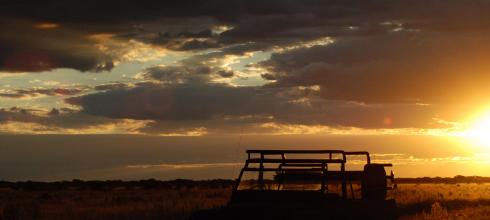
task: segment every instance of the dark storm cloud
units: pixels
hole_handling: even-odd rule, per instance
[[[192,86],[180,85],[163,87],[157,86],[151,86],[139,87],[127,90],[116,90],[67,99],[67,103],[82,106],[84,112],[89,114],[117,118],[146,119],[171,120],[207,120],[211,119],[216,115],[237,115],[260,114],[271,105],[271,96],[262,93],[254,88],[234,88],[222,85],[207,85],[205,84]]]
[[[0,16],[0,27],[2,30],[0,34],[0,71],[21,72],[33,72],[46,71],[58,68],[70,68],[82,71],[99,71],[110,70],[114,66],[112,57],[100,51],[94,46],[95,42],[75,31],[65,30],[54,26],[45,28],[41,27],[36,27],[37,23],[19,20],[2,19]],[[46,24],[50,26],[56,24]]]
[[[484,13],[490,5],[486,0],[475,1],[453,0],[448,1],[432,0],[384,0],[378,1],[346,0],[307,0],[303,1],[289,0],[271,0],[267,1],[251,0],[247,1],[227,0],[219,0],[197,1],[192,0],[172,1],[102,1],[91,0],[82,2],[74,1],[51,0],[42,2],[36,1],[17,1],[4,3],[1,10],[2,14],[13,16],[22,16],[30,19],[75,24],[99,23],[106,24],[127,24],[133,22],[143,22],[160,18],[182,18],[211,17],[221,22],[234,23],[242,22],[247,19],[252,19],[246,24],[253,23],[259,25],[266,23],[271,23],[274,29],[284,29],[288,26],[312,26],[325,23],[358,24],[390,18],[394,20],[404,20],[411,19],[413,24],[419,26],[451,26],[463,28],[463,23],[466,28],[488,23],[488,15]],[[281,19],[267,18],[273,20],[262,23],[258,22],[252,18],[271,15],[290,15],[292,19],[285,23]],[[205,29],[197,31],[187,31],[187,33],[205,33]],[[107,28],[115,29],[119,26],[111,26]],[[326,20],[312,20],[316,17]],[[204,36],[208,33],[197,35]]]
[[[224,45],[218,42],[217,38],[220,37],[216,34],[213,34],[209,28],[209,27],[213,26],[214,21],[206,22],[200,21],[196,24],[196,22],[188,22],[176,21],[177,25],[173,24],[170,26],[165,25],[168,21],[163,21],[162,24],[150,25],[144,31],[140,30],[128,36],[119,35],[118,37],[124,39],[133,38],[143,42],[149,43],[172,50],[181,51],[218,48]],[[189,29],[187,28],[196,29],[206,28],[205,30],[193,32],[186,31],[180,32],[178,31]],[[168,31],[168,29],[172,30],[173,28],[175,33],[163,32],[161,31]],[[194,25],[198,26],[194,27]]]
[[[232,71],[228,71],[222,70],[218,72],[219,75],[225,78],[229,78],[234,76],[234,72]]]
[[[77,2],[71,1],[52,0],[48,1],[19,1],[3,3],[0,9],[3,30],[0,41],[0,55],[1,71],[39,71],[62,67],[88,71],[111,70],[115,58],[92,47],[85,37],[92,34],[111,33],[115,38],[128,40],[133,39],[175,50],[193,50],[215,48],[247,44],[252,50],[265,50],[275,46],[289,45],[328,36],[338,38],[353,36],[365,36],[385,34],[399,27],[421,31],[438,31],[447,33],[464,32],[488,32],[490,18],[487,12],[490,7],[488,1],[472,1],[456,0],[448,1],[432,0],[350,1],[334,0],[286,1],[282,0],[262,1],[236,1],[222,0],[200,1],[83,1]],[[7,24],[17,20],[39,23],[48,22],[59,24],[60,33],[54,30],[33,31],[26,28],[14,28]],[[224,25],[232,28],[213,33],[214,28]],[[76,36],[60,34],[62,29],[76,32]]]
[[[207,66],[202,65],[182,66],[170,66],[162,67],[158,66],[154,67],[150,67],[145,70],[145,77],[149,79],[153,79],[158,80],[164,83],[173,84],[177,84],[190,83],[188,84],[196,83],[200,84],[209,82],[209,75],[211,72],[211,68]]]
[[[147,85],[125,90],[115,90],[76,97],[67,99],[67,103],[83,107],[82,112],[92,115],[114,118],[145,119],[156,120],[155,124],[145,129],[155,132],[155,127],[162,130],[169,129],[179,129],[204,127],[213,130],[226,130],[226,125],[230,129],[237,128],[239,124],[259,127],[264,123],[275,123],[291,125],[319,125],[337,127],[386,128],[441,127],[447,126],[433,120],[435,107],[410,104],[389,104],[367,105],[360,103],[336,101],[330,101],[317,97],[318,91],[306,88],[286,89],[262,89],[251,87],[232,87],[219,84],[204,84],[200,85]],[[409,119],[405,118],[407,114],[414,115]]]
[[[143,76],[147,79],[157,80],[163,83],[168,84],[202,84],[209,83],[213,77],[229,78],[234,76],[234,71],[229,70],[225,70],[216,67],[212,68],[202,65],[179,65],[177,66],[169,66],[161,67],[159,66],[146,68]]]
[[[263,77],[267,79],[277,80],[269,86],[302,86],[321,85],[321,96],[327,99],[369,102],[416,102],[439,103],[468,101],[472,99],[480,100],[490,95],[490,66],[487,61],[490,57],[490,42],[487,36],[471,34],[445,35],[403,31],[378,36],[345,38],[341,39],[330,45],[299,49],[273,55],[270,60],[260,63],[272,73]]]
[[[141,130],[147,133],[170,132],[189,130],[190,129],[205,128],[208,133],[212,134],[241,133],[270,133],[280,129],[281,126],[327,126],[331,128],[340,129],[353,127],[367,129],[398,128],[448,128],[448,125],[432,119],[433,115],[434,107],[420,106],[404,104],[362,106],[355,103],[335,102],[331,102],[323,100],[315,100],[313,105],[281,105],[284,109],[281,111],[266,110],[269,114],[229,117],[214,117],[212,121],[206,120],[188,120],[184,121],[166,120],[157,120]],[[406,114],[418,116],[407,119]]]
[[[183,51],[189,50],[208,49],[213,48],[217,48],[221,46],[221,44],[211,41],[206,40],[202,41],[198,40],[193,40],[186,42],[179,46],[180,47],[174,48],[177,50],[185,50]]]
[[[31,123],[42,126],[35,129],[44,129],[44,131],[63,129],[82,129],[89,128],[107,123],[113,123],[118,121],[116,120],[88,115],[79,112],[75,110],[63,108],[59,109],[54,108],[45,115],[43,110],[27,109],[14,107],[8,109],[0,108],[0,125],[11,122]],[[42,132],[42,130],[37,130],[37,132]],[[27,130],[23,132],[28,132]]]

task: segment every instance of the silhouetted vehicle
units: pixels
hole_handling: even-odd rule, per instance
[[[384,167],[392,167],[392,164],[376,164],[371,162],[369,153],[364,151],[354,152],[348,152],[340,150],[247,150],[248,157],[244,166],[241,170],[228,205],[217,209],[201,211],[194,214],[190,219],[396,219],[396,205],[394,199],[387,199],[387,191],[395,186],[393,170],[388,176]],[[360,160],[351,160],[359,165],[363,166],[363,170],[346,170],[346,164],[349,156],[358,157],[365,157],[365,163]],[[244,180],[245,173],[256,173],[258,178]],[[269,180],[266,175],[272,176]]]

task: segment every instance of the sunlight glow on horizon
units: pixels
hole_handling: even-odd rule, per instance
[[[465,136],[471,139],[479,146],[485,147],[486,148],[490,148],[490,112],[489,112],[482,117],[474,122],[472,127],[466,131],[464,133],[464,137]]]
[[[490,153],[490,108],[484,108],[487,110],[481,111],[481,113],[475,115],[468,120],[465,127],[454,131],[447,132],[446,135],[449,136],[459,137],[473,147],[478,151],[482,153]]]

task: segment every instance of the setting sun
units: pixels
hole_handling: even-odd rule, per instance
[[[489,112],[480,117],[472,123],[472,125],[465,133],[464,131],[464,136],[470,138],[474,141],[476,145],[484,147],[490,147],[490,112]]]

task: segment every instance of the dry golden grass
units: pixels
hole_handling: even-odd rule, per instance
[[[227,202],[231,192],[230,186],[221,188],[199,187],[183,187],[176,189],[133,189],[117,188],[110,190],[85,190],[69,189],[49,191],[23,191],[7,189],[0,189],[0,219],[14,220],[19,219],[45,219],[55,220],[68,219],[72,220],[83,219],[102,219],[106,220],[117,219],[187,219],[192,212],[201,209],[206,209],[223,205]],[[391,193],[391,197],[396,199],[402,219],[490,219],[490,184],[400,184],[397,190]]]
[[[468,184],[401,184],[396,191],[393,192],[391,196],[396,200],[402,215],[401,219],[490,219],[490,184],[480,184],[470,183]]]
[[[402,204],[418,203],[420,202],[427,201],[462,200],[486,200],[490,199],[490,184],[482,184],[471,183],[467,184],[399,184],[398,189],[392,192],[392,196],[396,199],[397,203]]]
[[[180,189],[149,190],[137,189],[131,190],[117,189],[106,191],[82,190],[66,190],[50,192],[36,192],[4,191],[0,193],[0,219],[12,220],[17,219],[68,220],[85,219],[89,220],[132,219],[187,219],[190,214],[199,209],[206,209],[222,205],[226,203],[230,193],[229,189],[192,188],[190,189],[182,188]]]

